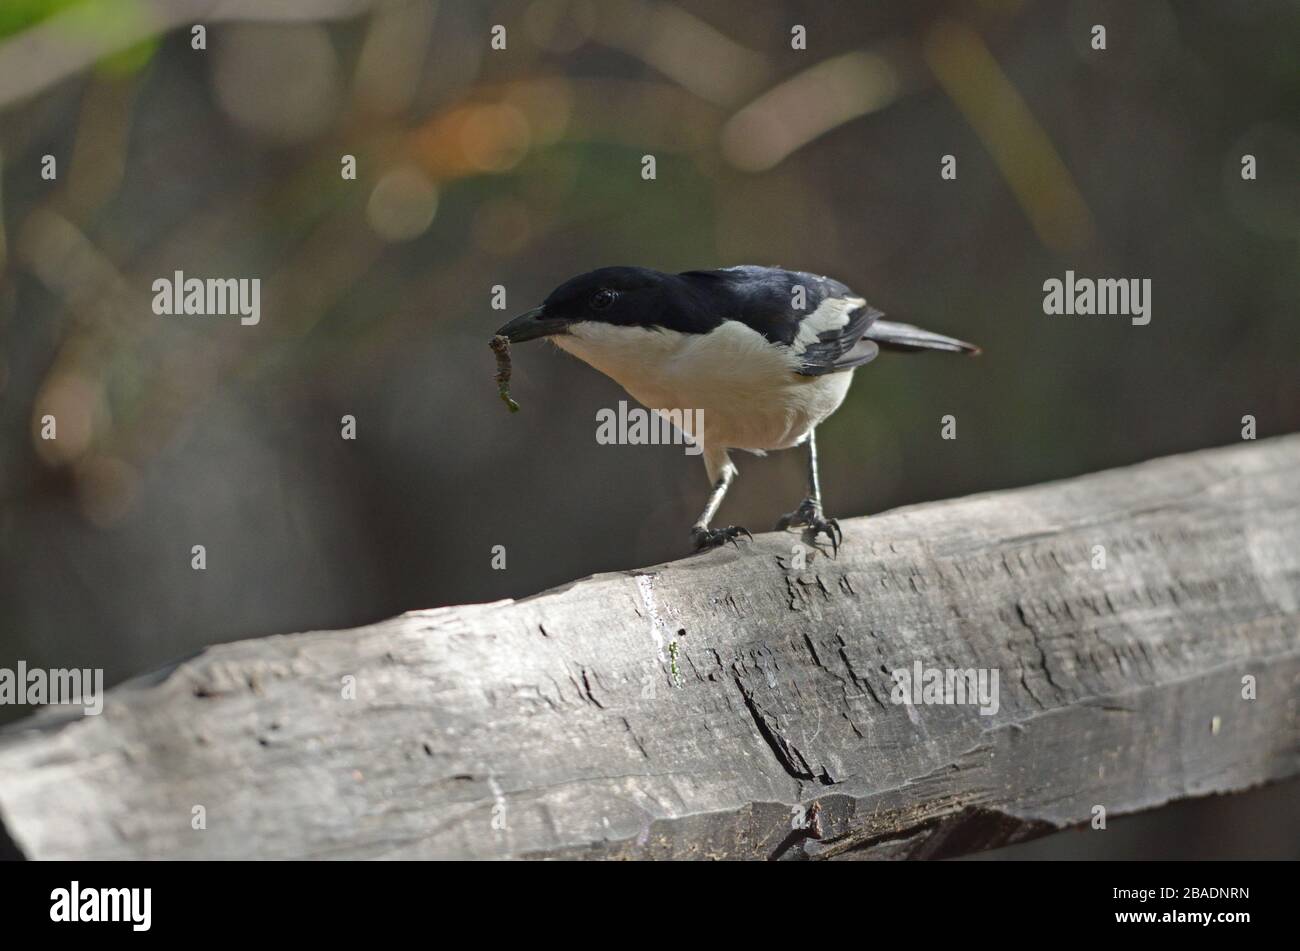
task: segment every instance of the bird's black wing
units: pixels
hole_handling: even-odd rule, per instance
[[[848,313],[848,321],[841,327],[833,327],[819,333],[816,342],[805,346],[800,354],[802,364],[797,372],[803,375],[819,375],[851,369],[869,362],[880,352],[877,344],[863,336],[873,322],[883,315],[859,298],[850,298],[847,303],[850,307],[857,303]]]
[[[708,271],[685,272],[681,276],[705,298],[711,298],[708,309],[749,326],[773,343],[791,347],[800,361],[795,372],[811,376],[851,369],[870,361],[878,352],[877,345],[862,338],[868,329],[882,314],[841,282],[812,274],[773,267],[745,266]]]

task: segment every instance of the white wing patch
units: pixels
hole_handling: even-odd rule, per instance
[[[801,321],[797,333],[793,346],[797,353],[802,353],[810,346],[819,342],[822,334],[844,328],[850,322],[852,313],[867,305],[865,299],[854,297],[828,297],[822,301],[816,309]]]

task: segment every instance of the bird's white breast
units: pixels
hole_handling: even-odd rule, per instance
[[[848,391],[852,371],[805,377],[795,372],[800,363],[795,349],[773,343],[741,322],[727,321],[707,335],[587,322],[573,324],[568,333],[550,338],[554,343],[618,382],[636,399],[650,409],[703,410],[704,444],[719,449],[735,448],[757,451],[787,448],[801,442],[809,431],[837,409]]]

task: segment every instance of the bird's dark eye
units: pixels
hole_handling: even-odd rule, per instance
[[[605,288],[597,291],[592,297],[590,303],[591,308],[595,310],[602,310],[610,306],[615,300],[617,295],[615,291]]]

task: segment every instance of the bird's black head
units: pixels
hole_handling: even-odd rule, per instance
[[[566,332],[573,324],[585,321],[627,326],[654,326],[662,324],[665,309],[670,307],[673,294],[672,276],[648,269],[636,267],[605,267],[577,276],[560,285],[545,300],[543,305],[517,317],[497,331],[514,343]]]

